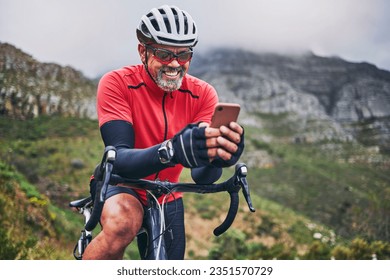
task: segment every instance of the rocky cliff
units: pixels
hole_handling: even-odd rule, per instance
[[[310,53],[292,56],[285,56],[274,54],[261,54],[238,50],[228,50],[218,49],[197,57],[194,60],[192,73],[199,76],[213,84],[218,91],[223,101],[237,102],[243,105],[244,109],[247,113],[264,113],[277,114],[288,113],[292,122],[298,134],[306,138],[315,140],[322,139],[358,140],[370,144],[378,144],[389,149],[390,132],[390,72],[379,69],[375,66],[367,63],[351,63],[336,57],[320,57]]]
[[[219,93],[221,101],[241,103],[243,110],[240,122],[261,127],[262,122],[261,114],[278,115],[285,115],[284,121],[295,134],[292,138],[306,141],[318,141],[332,139],[347,141],[358,141],[369,146],[378,146],[384,151],[390,151],[390,72],[380,69],[368,63],[352,63],[336,57],[320,57],[310,53],[291,56],[272,54],[264,54],[232,49],[216,49],[204,54],[196,53],[189,72],[211,83]],[[96,118],[95,103],[96,83],[84,77],[82,73],[70,67],[64,67],[51,63],[40,63],[31,56],[7,43],[0,43],[0,114],[16,118],[28,118],[43,114],[55,114],[79,116]]]
[[[25,119],[44,114],[50,115],[54,114],[91,117],[95,116],[95,102],[96,86],[94,82],[84,77],[82,73],[70,67],[65,67],[52,63],[41,63],[29,55],[9,44],[5,43],[0,43],[0,115],[4,115],[12,118]]]

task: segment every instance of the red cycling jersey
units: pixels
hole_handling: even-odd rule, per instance
[[[129,122],[133,125],[135,137],[134,148],[139,149],[151,147],[171,138],[188,124],[192,123],[205,122],[210,123],[214,109],[218,100],[217,94],[214,88],[209,84],[188,74],[183,77],[181,89],[171,92],[165,92],[154,82],[146,71],[143,65],[136,65],[109,72],[103,76],[99,83],[97,95],[97,111],[100,128],[106,122],[114,120],[123,120]],[[177,183],[183,168],[180,164],[176,166],[164,169],[158,173],[158,179]],[[142,201],[146,201],[146,191],[136,190]],[[144,179],[155,179],[157,175],[153,174]],[[182,197],[181,193],[175,193],[175,198]],[[174,200],[171,196],[168,201]]]

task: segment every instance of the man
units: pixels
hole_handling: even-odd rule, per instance
[[[157,9],[152,9],[148,14],[143,16],[136,31],[139,42],[138,49],[142,64],[127,67],[107,73],[100,81],[97,94],[97,105],[99,124],[104,144],[117,147],[117,157],[114,168],[114,172],[125,177],[167,180],[177,182],[183,167],[191,168],[191,173],[195,182],[204,183],[213,183],[220,177],[222,168],[236,164],[244,148],[243,128],[235,122],[217,129],[208,127],[218,98],[215,89],[205,82],[187,74],[194,48],[198,40],[198,33],[195,23],[189,14],[174,6],[165,5]],[[85,251],[83,259],[122,259],[126,248],[136,236],[142,224],[146,195],[145,191],[135,190],[126,187],[110,186],[101,218],[102,231],[95,237]],[[185,250],[184,215],[182,193],[167,197],[166,220],[170,234],[165,234],[169,259],[183,259]],[[91,193],[95,192],[92,183]]]

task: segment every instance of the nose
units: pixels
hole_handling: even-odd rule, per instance
[[[168,65],[168,66],[172,67],[176,67],[174,68],[181,66],[177,60],[177,58],[173,59]]]

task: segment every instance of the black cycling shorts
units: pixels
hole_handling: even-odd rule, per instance
[[[109,185],[106,194],[105,199],[107,199],[117,194],[122,193],[127,193],[139,199],[139,198],[136,192],[132,189],[128,187],[124,187],[118,186]],[[93,199],[95,198],[96,190],[96,181],[94,180],[92,180],[90,186],[90,193]]]
[[[165,246],[169,260],[183,260],[184,258],[186,242],[185,236],[184,217],[184,210],[183,201],[181,197],[164,205],[165,221],[166,229],[164,235]],[[142,259],[148,259],[147,253],[148,247],[147,249],[148,242],[146,233],[142,233],[137,236],[137,241],[140,254]]]

